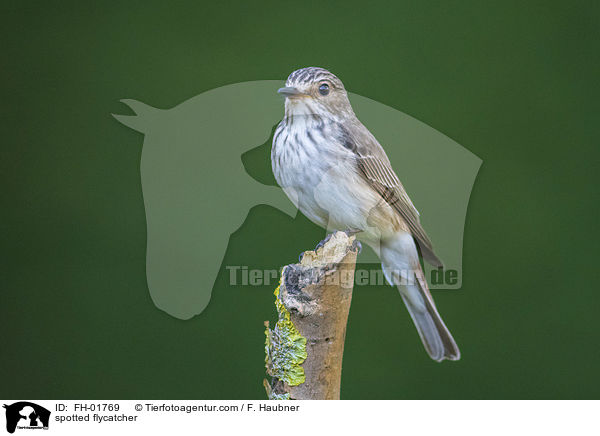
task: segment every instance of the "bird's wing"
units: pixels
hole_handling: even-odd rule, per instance
[[[355,142],[354,152],[358,169],[365,179],[382,198],[397,211],[407,224],[421,251],[422,257],[435,267],[442,267],[443,263],[434,252],[432,244],[420,222],[419,214],[399,179],[395,173],[381,145],[370,135],[363,136],[362,140]]]

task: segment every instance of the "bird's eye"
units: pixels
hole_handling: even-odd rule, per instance
[[[329,85],[326,83],[322,83],[319,87],[319,93],[324,96],[325,96],[329,94]]]

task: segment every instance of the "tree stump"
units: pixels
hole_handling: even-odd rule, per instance
[[[266,372],[272,377],[271,381],[263,380],[269,399],[340,399],[340,391],[342,362],[347,321],[351,302],[356,258],[361,247],[354,237],[342,232],[335,232],[320,243],[315,251],[304,252],[300,262],[283,267],[279,287],[275,290],[278,320],[274,328],[270,329],[266,320]]]

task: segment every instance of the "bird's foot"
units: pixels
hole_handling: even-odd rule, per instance
[[[363,231],[360,229],[348,228],[343,232],[348,236],[354,236]]]
[[[360,229],[348,228],[344,231],[348,237],[354,236],[363,231]],[[362,250],[362,246],[360,242],[361,241],[355,240],[353,244],[358,250],[358,254],[360,254]]]
[[[315,252],[324,246],[331,238],[335,232],[333,232],[329,234],[322,240],[317,244],[314,250]],[[363,231],[359,229],[346,229],[344,232],[348,237],[353,236]],[[362,247],[361,243],[357,240],[354,241],[354,246],[358,249],[358,253],[362,252]],[[303,252],[300,256],[300,261],[301,261],[304,254]]]
[[[315,252],[324,246],[331,238],[333,234],[334,233],[330,233],[322,240],[317,244],[314,250]]]

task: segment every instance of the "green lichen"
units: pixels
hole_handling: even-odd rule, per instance
[[[286,383],[290,386],[296,386],[306,381],[304,370],[301,365],[307,359],[306,344],[306,340],[296,328],[290,318],[290,314],[281,301],[279,293],[280,288],[279,285],[273,294],[276,296],[275,303],[278,313],[278,320],[274,328],[271,330],[267,321],[266,325],[265,356],[265,364],[268,374]],[[283,394],[269,393],[269,399],[289,399],[289,394]]]

